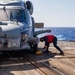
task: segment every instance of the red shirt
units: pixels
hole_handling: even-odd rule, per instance
[[[53,40],[55,36],[51,35],[46,35],[45,37],[49,38],[48,39],[48,43],[51,43]]]

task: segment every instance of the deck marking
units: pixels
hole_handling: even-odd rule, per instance
[[[51,68],[62,75],[66,75],[64,74],[58,70],[56,69],[51,66],[47,65],[46,63],[42,62],[42,63]]]

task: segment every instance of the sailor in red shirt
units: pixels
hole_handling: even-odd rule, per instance
[[[54,47],[58,50],[60,51],[60,55],[63,55],[64,54],[62,50],[57,46],[57,37],[53,35],[45,35],[45,36],[40,38],[41,43],[42,42],[45,41],[45,44],[44,48],[48,49],[46,50],[47,54],[49,51],[48,50],[50,43],[53,43]]]

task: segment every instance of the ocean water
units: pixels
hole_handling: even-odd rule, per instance
[[[43,35],[50,34],[55,35],[58,39],[59,40],[70,40],[75,41],[75,27],[46,27],[43,29],[51,29],[51,32],[50,33],[46,33],[38,35],[38,37],[45,36]]]

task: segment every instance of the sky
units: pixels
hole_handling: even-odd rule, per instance
[[[34,11],[32,16],[34,17],[35,21],[35,22],[39,22],[42,23],[43,22],[45,27],[75,27],[75,0],[30,0],[33,4],[34,7]]]
[[[40,23],[44,23],[44,26],[47,27],[75,27],[75,0],[28,0],[30,1],[32,2],[34,7],[34,11],[32,16],[34,17],[35,21],[36,22]],[[7,0],[3,0],[5,1]],[[24,0],[26,1],[28,1],[26,0]]]

